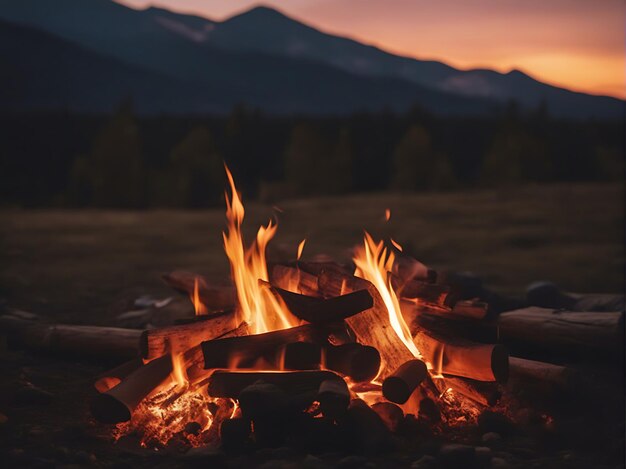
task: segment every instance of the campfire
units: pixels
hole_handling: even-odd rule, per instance
[[[484,319],[488,305],[479,301],[455,300],[452,288],[437,282],[437,274],[419,262],[402,255],[402,246],[391,239],[389,245],[365,232],[363,243],[354,250],[353,267],[332,262],[302,262],[303,240],[297,248],[297,260],[286,264],[268,263],[265,250],[278,228],[272,221],[258,229],[255,240],[247,246],[241,233],[245,210],[230,172],[226,169],[231,189],[226,204],[227,229],[223,234],[225,252],[231,265],[232,288],[217,288],[199,276],[177,271],[164,277],[170,286],[188,293],[196,311],[196,317],[174,326],[145,330],[140,337],[140,357],[105,374],[95,384],[100,393],[92,404],[92,413],[99,422],[115,424],[116,439],[135,433],[144,447],[159,448],[181,440],[192,446],[213,445],[244,446],[251,441],[277,445],[305,428],[350,428],[376,435],[395,430],[409,415],[435,429],[471,421],[487,406],[496,406],[501,395],[499,384],[507,379],[510,358],[504,346],[474,342],[445,328],[450,321],[459,325]]]

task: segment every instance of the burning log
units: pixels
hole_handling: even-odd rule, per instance
[[[317,327],[309,323],[301,326],[259,334],[205,341],[201,345],[204,357],[204,365],[206,369],[235,367],[244,368],[252,367],[260,359],[266,359],[275,369],[279,368],[280,355],[286,344],[301,341],[320,343],[327,342],[329,329]]]
[[[92,403],[91,408],[92,415],[100,422],[113,424],[130,420],[133,411],[145,397],[149,395],[155,388],[167,380],[173,370],[171,357],[166,355],[140,367],[129,375],[116,386],[97,396]]]
[[[324,417],[334,420],[344,415],[350,403],[350,392],[346,383],[343,379],[334,379],[323,381],[320,385],[317,398],[320,405],[320,409]]]
[[[404,282],[396,276],[392,276],[392,286],[401,298],[418,299],[421,301],[441,306],[445,306],[445,301],[450,291],[450,287],[445,285],[430,283],[417,280],[411,280]]]
[[[557,311],[550,309],[531,307],[501,314],[498,320],[501,341],[513,343],[511,344],[532,345],[544,349],[561,352],[565,350],[580,353],[589,351],[602,352],[615,352],[620,351],[623,343],[623,312],[577,312]]]
[[[438,335],[445,336],[449,335],[462,338],[473,341],[487,343],[493,343],[498,341],[498,333],[497,326],[491,322],[481,321],[453,314],[451,311],[443,312],[439,311],[413,303],[402,301],[401,308],[404,319],[413,336],[420,330],[426,330]]]
[[[320,275],[318,281],[320,291],[326,296],[338,296],[346,292],[367,289],[374,301],[373,307],[357,315],[347,318],[346,321],[353,331],[360,343],[371,346],[379,351],[383,365],[381,373],[383,379],[405,362],[414,358],[410,351],[400,338],[393,331],[388,312],[384,302],[375,286],[368,281],[351,275],[333,271],[323,271]]]
[[[143,331],[113,327],[55,324],[44,324],[34,321],[21,319],[14,316],[6,315],[0,317],[0,328],[7,332],[9,343],[49,352],[85,356],[101,359],[114,360],[126,360],[138,356],[139,340]]]
[[[445,384],[454,392],[462,395],[484,406],[493,406],[497,404],[502,396],[502,392],[500,388],[496,383],[475,381],[473,380],[457,377],[453,377],[445,376]]]
[[[168,354],[179,354],[199,344],[203,341],[218,337],[238,327],[241,321],[237,314],[233,311],[227,311],[204,316],[202,320],[189,323],[143,331],[140,342],[140,349],[142,357],[150,360]]]
[[[326,380],[335,379],[342,379],[337,375],[328,371],[303,371],[281,372],[254,372],[224,371],[218,370],[213,373],[209,379],[208,390],[208,394],[213,397],[227,397],[237,399],[242,390],[259,380],[272,384],[282,389],[290,395],[308,392],[317,392],[322,382]]]
[[[531,381],[547,384],[556,388],[567,389],[573,377],[573,371],[566,367],[558,365],[514,357],[510,357],[510,372],[512,380],[518,380],[522,382]]]
[[[425,360],[433,364],[434,368],[444,374],[464,377],[480,381],[492,381],[505,382],[508,377],[508,351],[504,346],[497,344],[482,344],[460,339],[444,338],[420,329],[414,336],[414,342],[422,354]]]
[[[349,377],[356,382],[367,382],[376,377],[380,369],[381,361],[380,353],[373,347],[355,343],[350,343],[337,346],[328,345],[325,349],[325,367],[331,370],[336,371]]]
[[[462,300],[456,302],[452,308],[451,314],[459,316],[476,320],[480,320],[484,319],[487,315],[488,311],[488,304],[484,302],[480,301],[472,300]]]
[[[304,295],[313,296],[318,296],[318,280],[316,276],[293,267],[277,264],[272,267],[270,277],[270,283],[273,285],[288,291],[296,291]]]
[[[291,313],[298,318],[313,324],[325,324],[333,322],[340,322],[349,317],[359,313],[373,306],[373,301],[371,296],[367,290],[356,291],[351,293],[326,299],[298,294],[276,287],[271,287],[272,291],[276,294],[281,297]]]
[[[173,271],[162,276],[163,281],[169,286],[177,290],[190,296],[194,294],[195,285],[197,281],[199,299],[206,308],[212,311],[221,311],[231,309],[236,303],[236,296],[234,288],[230,286],[218,286],[210,285],[207,279],[200,275],[194,273],[183,271]]]
[[[377,402],[371,406],[392,433],[396,433],[404,418],[404,413],[401,407],[391,402]]]
[[[143,365],[143,361],[139,358],[135,358],[99,375],[94,385],[94,386],[99,392],[104,393],[118,384],[131,373]]]
[[[383,381],[382,391],[385,398],[394,403],[403,404],[407,401],[413,392],[425,378],[428,373],[427,367],[423,361],[417,359],[413,359],[406,362],[396,370]]]

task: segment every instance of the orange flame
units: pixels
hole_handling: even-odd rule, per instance
[[[389,273],[392,269],[395,258],[394,254],[385,247],[383,241],[376,243],[369,233],[365,232],[364,245],[357,248],[353,259],[356,266],[355,275],[369,281],[376,287],[384,302],[389,314],[390,322],[395,332],[402,341],[415,357],[421,359],[421,354],[413,341],[410,331],[401,313],[399,300],[391,284]]]
[[[299,243],[297,253],[297,260],[300,260],[306,241],[306,238]]]
[[[191,298],[194,308],[196,316],[208,314],[208,310],[202,302],[200,298],[199,291],[199,284],[197,276],[194,280],[194,287],[193,294]]]
[[[286,306],[274,296],[260,280],[267,282],[269,278],[267,268],[265,251],[267,245],[276,233],[276,225],[270,220],[267,226],[261,226],[257,233],[256,240],[246,249],[241,228],[244,219],[245,211],[235,185],[233,177],[227,166],[225,167],[231,190],[231,199],[226,193],[226,204],[227,230],[223,233],[224,247],[231,266],[231,273],[236,288],[239,308],[243,320],[250,324],[252,332],[255,334],[297,326],[299,322],[288,310]]]
[[[391,211],[388,207],[386,210],[385,208],[385,221],[389,221],[391,217]]]
[[[402,246],[392,238],[390,238],[390,241],[393,246],[399,251],[402,252],[403,250]]]

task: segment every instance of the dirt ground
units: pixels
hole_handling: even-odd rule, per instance
[[[246,228],[249,240],[258,226],[274,216],[279,221],[278,234],[270,245],[269,259],[293,258],[300,239],[307,238],[304,259],[326,254],[340,260],[349,260],[351,248],[361,241],[364,228],[379,237],[391,237],[402,244],[406,251],[433,268],[472,271],[481,276],[488,287],[508,293],[521,294],[528,283],[535,280],[552,280],[566,290],[582,292],[622,292],[624,288],[624,227],[623,186],[616,184],[531,186],[484,191],[441,194],[375,194],[287,201],[272,207],[246,202]],[[224,227],[224,209],[218,208],[204,211],[40,211],[5,210],[0,212],[0,296],[7,304],[62,321],[103,324],[124,310],[132,299],[146,293],[165,296],[171,293],[160,281],[159,274],[177,268],[197,271],[218,282],[228,280],[228,264],[223,251],[221,232]],[[384,223],[385,208],[391,209],[391,221]]]

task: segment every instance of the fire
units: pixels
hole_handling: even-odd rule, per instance
[[[354,262],[356,266],[355,275],[369,281],[375,286],[382,298],[388,311],[391,325],[398,336],[416,358],[423,359],[421,354],[414,343],[409,329],[401,313],[399,300],[391,284],[389,273],[392,269],[395,258],[394,254],[385,247],[383,241],[376,243],[369,233],[365,232],[364,244],[355,250]]]
[[[193,294],[191,299],[193,304],[196,316],[208,314],[208,311],[206,307],[202,302],[199,295],[199,284],[197,276],[194,280],[194,287]]]
[[[299,243],[297,253],[297,260],[300,260],[306,241],[306,238]]]
[[[231,190],[231,199],[226,193],[226,204],[227,230],[223,233],[224,247],[231,266],[231,273],[236,289],[238,300],[238,304],[243,320],[250,324],[252,333],[257,334],[296,326],[300,322],[289,312],[287,307],[272,294],[262,283],[269,281],[265,254],[266,246],[276,233],[277,226],[270,220],[267,226],[261,226],[257,233],[256,240],[246,249],[241,228],[245,213],[244,208],[236,188],[232,174],[226,166],[226,171]]]
[[[391,211],[388,207],[386,210],[385,208],[385,221],[389,221],[391,217]]]

